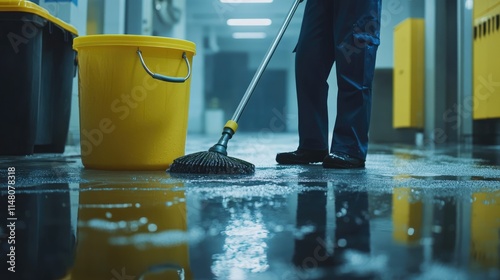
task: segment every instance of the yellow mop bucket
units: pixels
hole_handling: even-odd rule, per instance
[[[77,37],[74,41],[74,47],[78,54],[79,80],[80,140],[82,163],[86,168],[116,170],[163,170],[169,167],[174,159],[184,155],[187,129],[190,89],[190,80],[192,59],[195,54],[195,44],[184,40],[162,37],[130,35],[93,35]]]

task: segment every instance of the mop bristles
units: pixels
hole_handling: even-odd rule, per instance
[[[174,160],[168,171],[171,173],[184,173],[207,174],[253,174],[255,171],[255,166],[251,163],[232,157],[226,156],[220,153],[211,151],[204,152],[200,152],[183,156]]]

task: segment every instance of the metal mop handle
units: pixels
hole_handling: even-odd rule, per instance
[[[228,142],[236,132],[237,127],[237,123],[251,96],[257,84],[281,40],[293,16],[299,5],[304,0],[295,0],[284,22],[261,63],[240,102],[231,120],[227,122],[223,130],[222,135],[218,142],[208,150],[212,152],[216,152],[220,154],[227,155],[227,146]]]
[[[237,123],[250,98],[255,88],[268,64],[275,51],[285,32],[293,16],[299,5],[302,0],[295,0],[293,5],[290,10],[284,22],[266,54],[254,76],[248,87],[233,116],[231,119]]]

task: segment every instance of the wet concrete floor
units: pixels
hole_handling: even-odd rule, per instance
[[[83,168],[77,148],[69,146],[64,155],[37,155],[25,157],[0,157],[1,191],[0,232],[1,264],[0,279],[217,279],[500,279],[500,147],[457,146],[435,147],[421,147],[371,144],[366,168],[358,170],[324,170],[321,165],[293,166],[277,166],[274,159],[276,153],[296,149],[297,138],[291,134],[243,134],[235,136],[228,146],[230,155],[256,164],[256,173],[251,176],[203,175],[181,175],[158,171],[127,172],[90,170]],[[186,153],[207,150],[219,137],[189,136],[187,142]],[[8,167],[15,167],[15,214],[9,217]],[[15,264],[15,272],[8,271]]]

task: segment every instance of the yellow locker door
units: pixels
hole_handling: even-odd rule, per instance
[[[500,58],[499,54],[500,38],[500,23],[497,23],[497,20],[500,20],[500,1],[496,0],[487,17],[488,19],[488,29],[486,38],[487,46],[486,46],[488,54],[488,66],[487,66],[489,73],[487,78],[487,88],[490,95],[490,102],[488,105],[488,116],[491,118],[500,118]]]
[[[394,28],[394,82],[393,105],[393,128],[423,128],[424,117],[423,114],[424,92],[424,20],[420,19],[408,18]]]
[[[473,63],[474,103],[473,118],[477,119],[500,118],[500,68],[497,66],[500,65],[500,57],[498,54],[498,47],[500,43],[500,1],[480,0],[476,0],[474,10],[474,38]]]
[[[474,13],[474,18],[478,18],[478,17],[483,15],[487,13],[490,7],[492,7],[497,0],[474,0],[474,10],[473,15]]]

